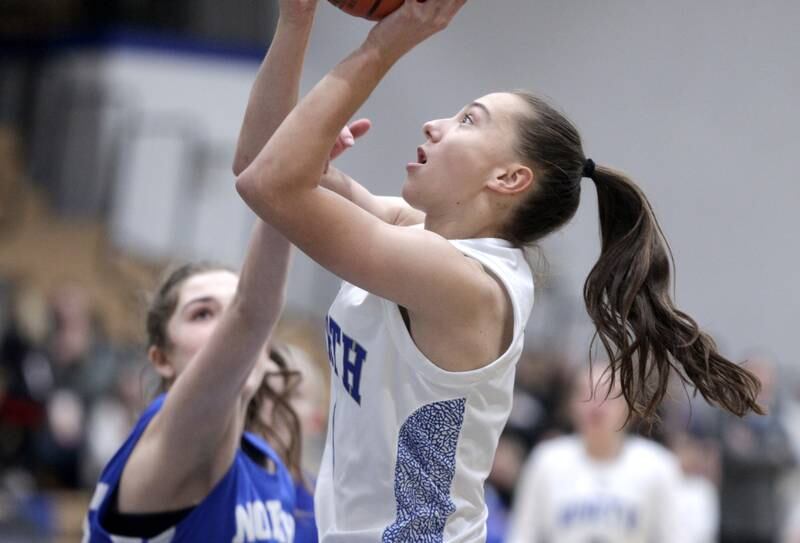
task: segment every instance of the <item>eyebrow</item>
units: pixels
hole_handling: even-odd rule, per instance
[[[484,111],[488,119],[491,119],[491,114],[488,108],[483,104],[479,102],[476,101],[469,104],[468,109],[474,107],[478,108]]]
[[[201,303],[212,303],[216,301],[216,299],[210,296],[206,296],[197,298],[191,300],[186,303],[183,308],[182,311],[186,310],[193,305]]]

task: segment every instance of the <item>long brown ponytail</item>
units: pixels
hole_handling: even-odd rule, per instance
[[[742,417],[748,410],[764,413],[756,401],[760,385],[756,377],[720,354],[713,339],[688,315],[675,307],[670,297],[671,260],[668,246],[648,201],[640,188],[623,174],[607,167],[596,167],[592,177],[597,188],[602,250],[584,285],[584,298],[588,312],[597,329],[597,335],[610,358],[612,375],[618,376],[623,394],[633,413],[650,420],[666,394],[672,369],[686,383],[692,383],[704,399]]]
[[[710,336],[702,331],[691,317],[674,306],[669,294],[671,272],[669,249],[648,201],[641,190],[623,174],[601,165],[585,172],[586,160],[578,130],[565,116],[541,99],[524,91],[514,91],[515,95],[527,104],[527,112],[518,117],[516,152],[535,172],[536,184],[530,195],[517,209],[505,232],[506,238],[519,245],[532,243],[561,227],[573,216],[578,207],[582,177],[587,173],[595,182],[598,196],[602,251],[584,286],[584,298],[588,312],[597,329],[597,335],[607,352],[611,380],[619,379],[623,395],[633,415],[651,420],[666,394],[672,369],[686,383],[691,383],[705,399],[741,416],[749,410],[764,413],[757,401],[760,384],[754,375],[723,357]]]

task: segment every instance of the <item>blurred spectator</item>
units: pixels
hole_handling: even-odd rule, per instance
[[[670,447],[679,459],[682,475],[678,490],[678,516],[681,520],[687,543],[712,543],[717,541],[719,526],[719,495],[716,483],[719,478],[719,451],[715,442],[698,438],[684,432],[669,437]]]
[[[46,334],[47,311],[44,299],[38,291],[18,287],[13,293],[5,334],[0,339],[0,432],[4,438],[0,442],[0,466],[5,470],[15,467],[31,471],[34,467],[34,446],[35,436],[46,420],[45,403],[51,382],[47,362],[41,351],[41,344]]]
[[[524,352],[518,364],[512,411],[498,443],[492,468],[485,486],[485,496],[488,510],[487,533],[487,543],[501,543],[505,538],[511,505],[522,467],[532,447],[543,439],[562,434],[569,424],[563,415],[562,400],[565,383],[564,371],[565,365],[563,359],[553,352],[529,351]]]
[[[538,446],[533,452],[520,478],[511,521],[510,543],[554,543],[591,542],[660,543],[691,542],[682,533],[683,523],[677,517],[677,496],[681,478],[677,460],[670,452],[652,441],[628,435],[623,429],[627,418],[627,408],[618,385],[611,388],[603,367],[596,363],[592,373],[581,370],[575,377],[569,398],[570,412],[578,434],[552,439]]]
[[[505,539],[510,511],[511,497],[516,487],[520,473],[528,451],[521,440],[512,432],[504,432],[499,440],[490,474],[485,484],[484,492],[488,512],[487,527],[487,543],[502,543]]]
[[[295,543],[317,543],[318,535],[314,515],[314,500],[313,491],[319,468],[327,431],[328,411],[329,370],[326,347],[319,332],[320,327],[308,319],[295,316],[284,316],[275,335],[285,348],[287,367],[299,377],[294,383],[289,400],[298,417],[302,436],[302,453],[301,464],[306,480],[296,485]]]
[[[788,517],[784,531],[782,541],[782,543],[800,543],[800,502],[795,502],[793,508]]]
[[[47,351],[54,377],[55,386],[69,389],[85,402],[91,402],[112,388],[116,378],[116,368],[114,354],[104,336],[101,324],[96,315],[89,295],[85,288],[78,284],[67,283],[56,289],[51,298],[52,322],[51,334],[48,340]]]
[[[82,482],[97,481],[103,468],[126,439],[144,405],[144,396],[142,386],[142,377],[144,368],[136,350],[120,360],[118,373],[113,387],[94,401],[87,415],[85,452],[82,467]]]
[[[526,351],[518,363],[513,407],[504,433],[519,440],[526,453],[543,439],[563,434],[570,429],[571,424],[566,402],[564,398],[571,386],[572,374],[568,360],[560,353],[548,351]]]
[[[764,356],[750,358],[749,369],[758,376],[762,384],[759,401],[769,412],[764,416],[749,414],[740,419],[720,411],[719,436],[721,446],[722,478],[720,493],[721,533],[723,543],[766,543],[776,541],[786,512],[779,493],[780,483],[795,463],[795,458],[783,421],[784,399],[778,386],[777,368],[772,360]]]
[[[85,289],[76,284],[66,283],[55,289],[49,301],[36,290],[21,288],[15,292],[12,316],[0,345],[0,428],[3,434],[0,459],[5,468],[21,468],[33,474],[38,485],[48,488],[81,488],[84,481],[82,476],[85,453],[94,446],[87,443],[87,416],[95,402],[112,390],[116,377],[115,353],[104,339]],[[94,437],[106,436],[95,432]]]
[[[82,473],[86,446],[87,414],[95,401],[112,388],[116,374],[116,365],[113,351],[104,339],[87,291],[79,284],[65,283],[55,290],[51,298],[51,329],[43,353],[48,363],[42,371],[48,371],[49,386],[45,387],[47,423],[37,434],[34,449],[37,462],[36,476],[45,487],[76,488],[83,486]]]
[[[794,458],[800,460],[800,379],[796,374],[792,380],[786,379],[791,383],[788,388],[791,393],[787,395],[787,399],[783,413],[782,421],[785,428],[791,444]],[[800,465],[796,462],[792,473],[786,482],[785,490],[785,503],[794,504],[798,515],[796,521],[800,524]]]
[[[487,523],[487,532],[486,543],[504,543],[506,537],[509,511],[507,506],[503,503],[499,495],[492,485],[487,483],[484,492],[485,499],[488,512]]]
[[[314,503],[313,490],[318,472],[325,440],[327,425],[326,381],[322,374],[321,366],[301,347],[287,346],[287,360],[291,369],[299,374],[299,384],[289,399],[298,416],[302,435],[302,465],[307,481],[296,485],[295,538],[296,543],[317,543],[318,535],[314,514]]]
[[[326,436],[328,419],[330,374],[327,350],[321,331],[323,324],[306,316],[287,314],[282,319],[274,335],[285,345],[289,352],[289,361],[292,369],[300,373],[302,377],[298,386],[291,398],[292,405],[300,418],[303,436],[303,454],[302,465],[305,472],[315,476],[319,467]]]

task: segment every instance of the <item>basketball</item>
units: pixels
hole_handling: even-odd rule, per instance
[[[404,0],[329,0],[334,6],[351,15],[364,18],[375,21],[379,20],[394,11],[402,5]]]

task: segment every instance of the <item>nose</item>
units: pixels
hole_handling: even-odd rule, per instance
[[[439,121],[434,120],[424,123],[423,128],[423,132],[426,138],[432,142],[438,142],[441,138],[441,129]]]

